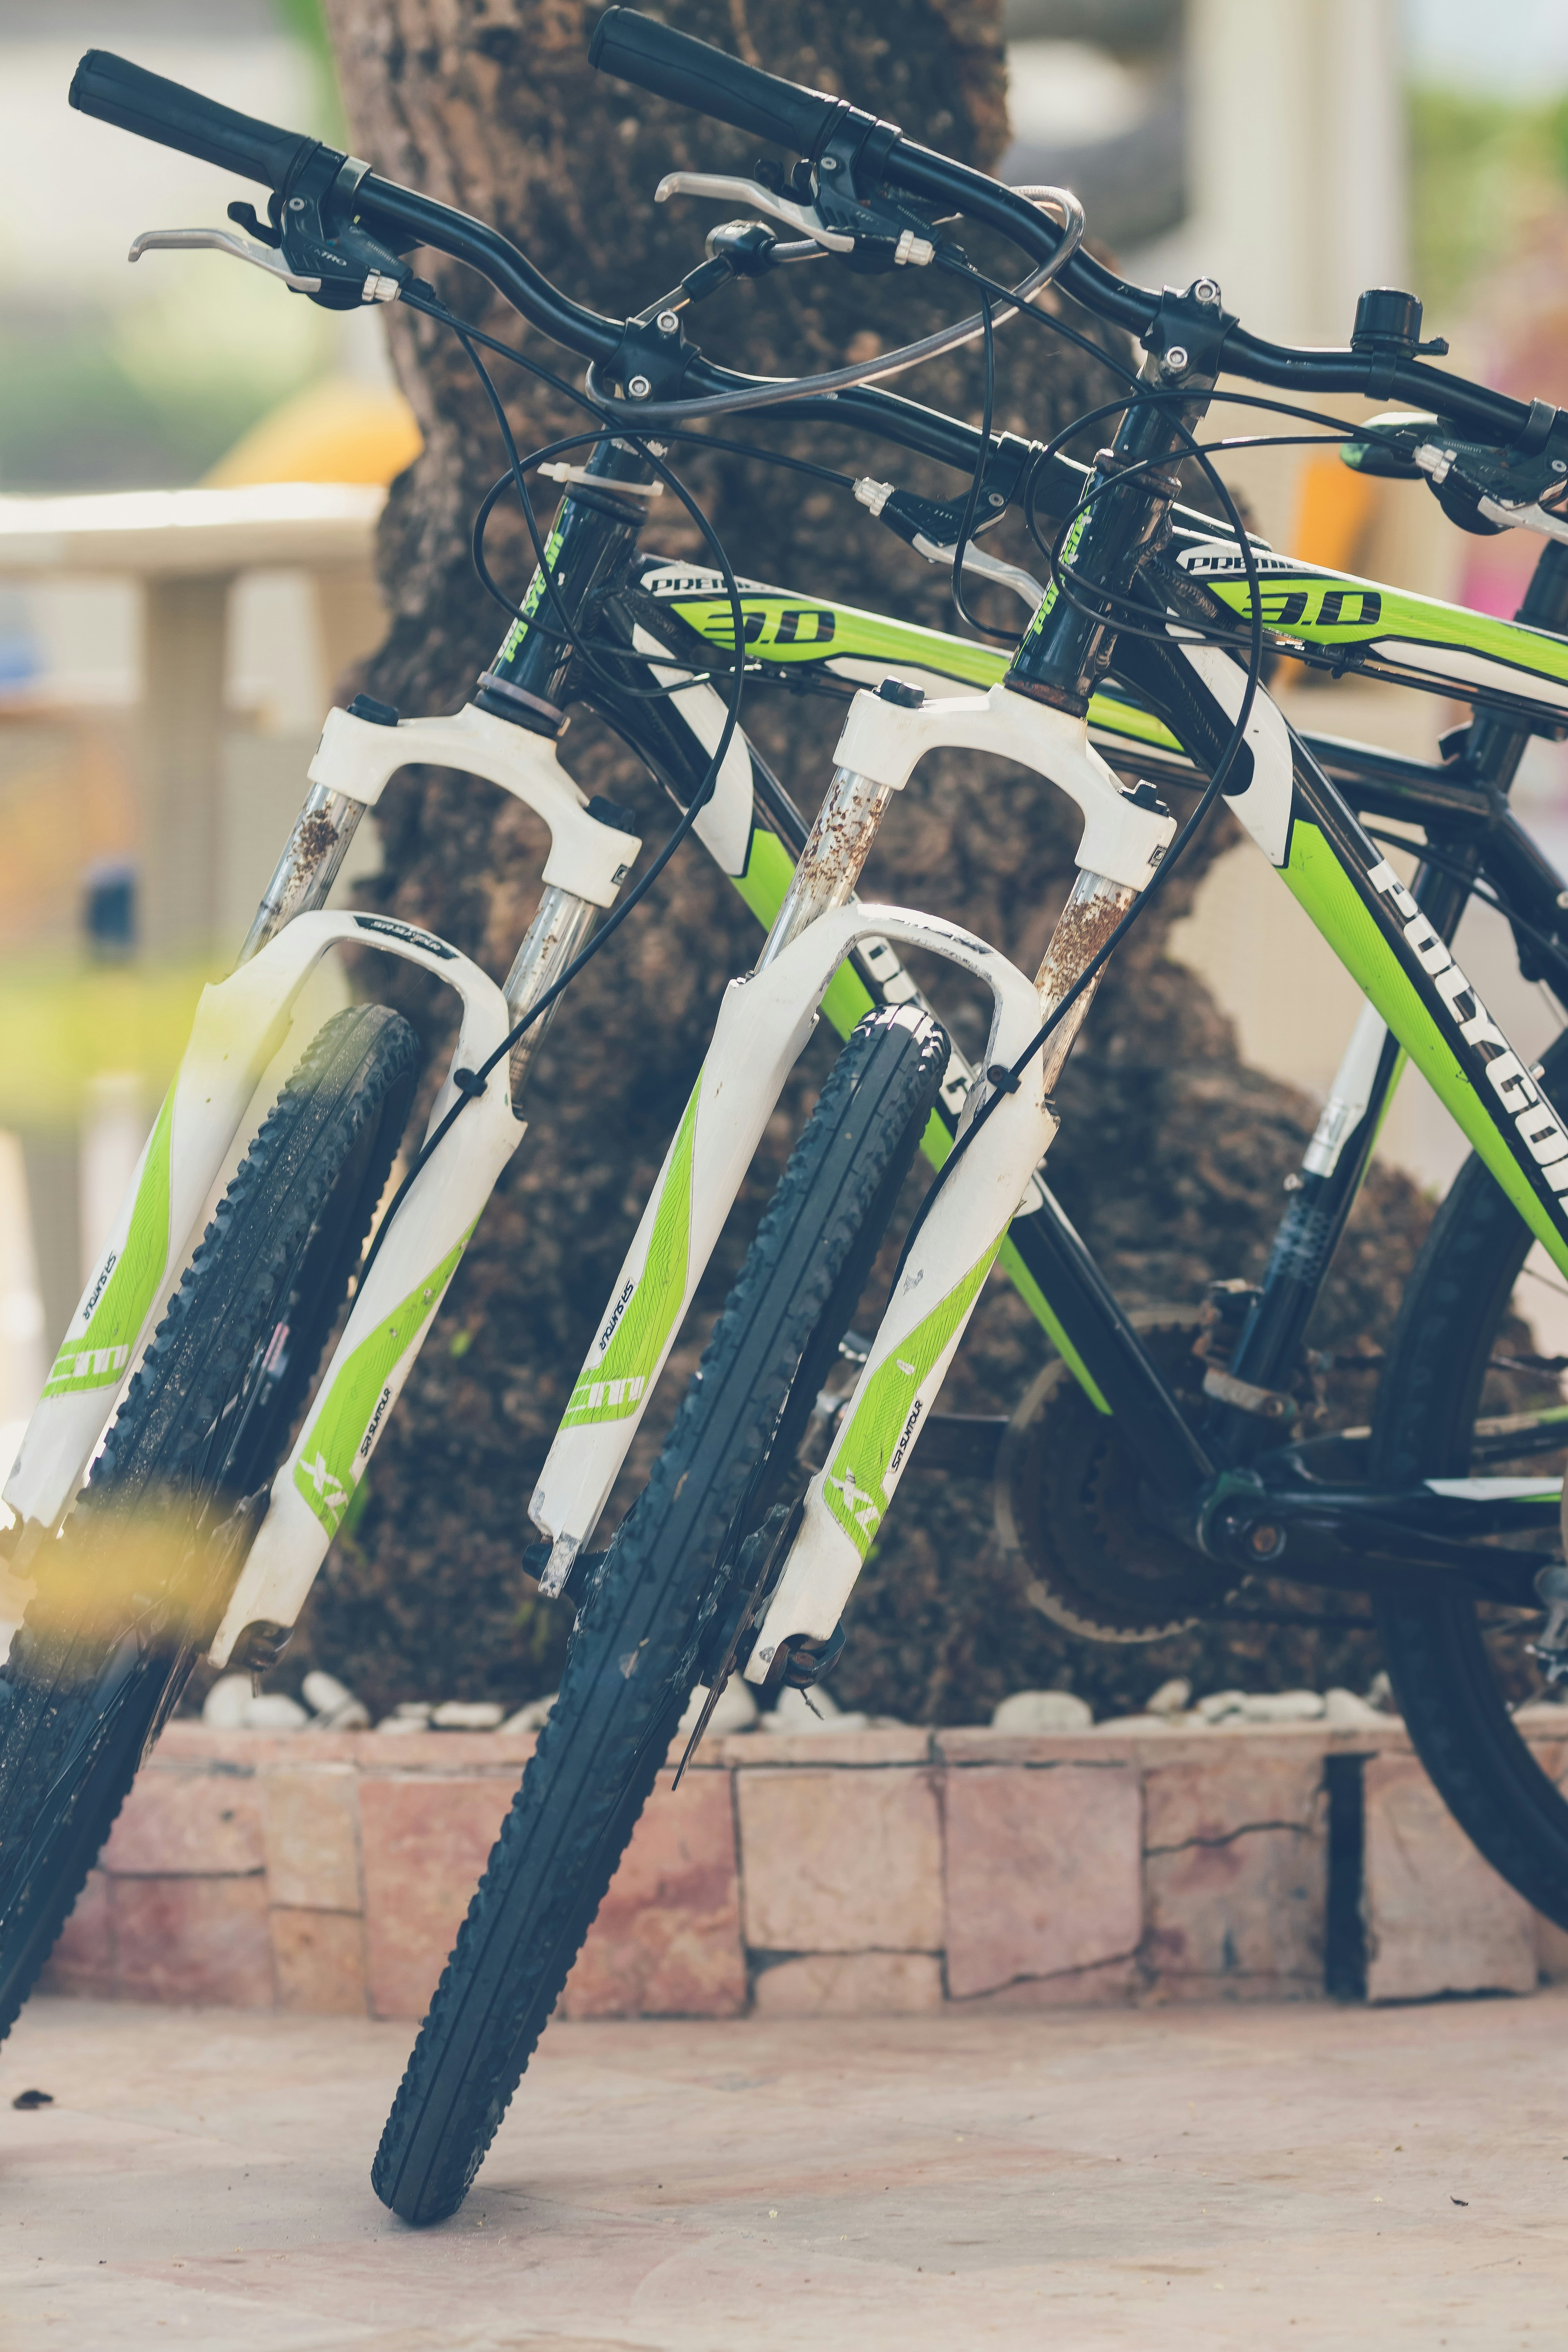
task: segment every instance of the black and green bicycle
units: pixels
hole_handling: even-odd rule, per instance
[[[239,171],[274,191],[262,244],[201,230],[148,239],[226,246],[319,300],[405,299],[458,326],[404,257],[422,243],[477,266],[534,322],[593,362],[584,465],[538,453],[568,485],[533,583],[469,709],[447,721],[363,704],[329,720],[306,805],[235,976],[212,992],[116,1234],[66,1339],[12,1483],[14,1570],[38,1587],[0,1691],[0,2025],[12,2018],[194,1657],[265,1665],[279,1655],[521,1124],[512,1109],[531,1044],[573,972],[694,830],[768,929],[756,971],[735,983],[539,1484],[531,1567],[578,1612],[563,1685],[422,2032],[375,2166],[379,2193],[412,2220],[452,2210],[494,2133],[697,1684],[814,1680],[842,1645],[844,1604],[917,1444],[996,1472],[1006,1521],[1060,1622],[1104,1640],[1144,1641],[1190,1622],[1259,1570],[1374,1597],[1405,1718],[1450,1805],[1496,1865],[1546,1912],[1568,1922],[1568,1808],[1533,1761],[1510,1710],[1568,1664],[1568,1580],[1561,1552],[1563,1363],[1521,1352],[1506,1318],[1529,1250],[1568,1272],[1568,1136],[1550,1100],[1563,1047],[1529,1070],[1491,1020],[1447,944],[1478,887],[1504,908],[1530,969],[1568,1003],[1563,884],[1506,806],[1529,736],[1568,726],[1568,533],[1561,515],[1568,425],[1420,362],[1412,299],[1368,295],[1348,351],[1297,352],[1246,334],[1211,282],[1150,296],[1076,252],[1077,225],[826,97],[777,81],[620,8],[595,33],[595,61],[800,153],[795,189],[682,179],[795,229],[737,223],[686,282],[633,321],[605,320],[550,286],[497,234],[337,155],[94,52],[72,89],[84,110]],[[1196,1379],[1121,1312],[1039,1172],[1056,1124],[1049,1094],[1116,940],[1222,795],[1368,997],[1259,1286]],[[941,508],[866,475],[859,504],[953,569],[1007,574],[977,545],[977,513],[1067,517],[1042,542],[1049,575],[1012,656],[733,575],[638,551],[649,483],[674,478],[651,443],[785,397],[799,414],[933,456],[969,481]],[[801,247],[951,274],[981,310],[916,352],[992,333],[1050,275],[1145,348],[1108,453],[1088,475],[1049,446],[973,429],[872,385],[910,353],[795,384],[761,383],[703,362],[683,332],[692,301]],[[1357,462],[1433,482],[1460,518],[1539,530],[1549,541],[1514,625],[1292,562],[1175,495],[1219,372],[1301,395],[1352,391],[1411,405],[1358,428]],[[957,925],[854,895],[878,823],[923,752],[943,745],[1032,766],[1083,812],[1079,883],[1033,979]],[[408,760],[460,766],[521,795],[552,828],[541,905],[503,992],[444,941],[380,919],[321,911],[354,823]],[[1390,1347],[1371,1433],[1321,1440],[1293,1427],[1302,1336],[1405,1055],[1416,1059],[1475,1148],[1428,1240]],[[847,1037],[648,1486],[605,1554],[595,1527],[763,1126],[820,1006]],[[340,938],[409,958],[458,987],[465,1026],[413,1167],[355,1272],[412,1086],[408,1039],[372,1007],[306,1049],[278,1045],[306,970]],[[1264,647],[1471,700],[1475,720],[1431,765],[1296,734],[1260,686]],[[1073,1374],[1076,1418],[1026,1402],[1006,1433],[943,1423],[935,1400],[976,1297],[1001,1262]],[[553,748],[570,701],[587,701],[629,740],[682,812],[669,845],[586,947],[639,851],[629,814],[574,793]],[[742,687],[772,678],[852,694],[831,789],[810,825],[737,727]],[[940,1167],[851,1397],[838,1402],[815,1468],[801,1452],[907,1170],[921,1142]],[[978,1070],[961,1063],[900,961],[913,945],[990,988],[994,1023]],[[1133,1568],[1105,1560],[1058,1497],[1068,1448],[1141,1514],[1148,1538]],[[980,279],[940,229],[953,212],[1005,230],[1031,264],[1016,288]],[[1427,848],[1408,889],[1361,819],[1419,826]],[[352,1283],[354,1304],[324,1374],[315,1363]],[[1181,834],[1160,790],[1197,795]]]

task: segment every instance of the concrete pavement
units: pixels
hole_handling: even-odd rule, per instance
[[[1393,2347],[1465,2352],[1561,2344],[1568,2323],[1568,1990],[1536,1997],[1386,2009],[1266,2006],[954,2013],[870,2020],[597,2022],[552,2026],[465,2209],[439,2230],[416,2234],[388,2218],[369,2191],[368,2165],[411,2036],[401,2023],[38,1999],[0,2053],[0,2346],[132,2352],[155,2344],[293,2352],[734,2352],[741,2347],[917,2352],[1016,2344],[1064,2352],[1265,2352]],[[19,2111],[11,2101],[34,2087],[54,2104]]]

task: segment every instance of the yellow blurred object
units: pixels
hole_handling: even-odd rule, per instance
[[[1302,467],[1297,524],[1287,552],[1299,560],[1341,571],[1354,569],[1375,511],[1377,485],[1374,480],[1346,467],[1335,453],[1310,458]]]
[[[158,968],[135,963],[87,966],[60,955],[0,963],[0,1126],[74,1129],[88,1080],[104,1070],[133,1070],[146,1075],[150,1093],[166,1084],[182,1056],[201,988],[216,972],[195,963]]]
[[[288,400],[248,430],[204,478],[207,487],[225,488],[276,482],[318,482],[387,486],[419,456],[425,445],[410,404],[395,388],[375,388],[339,375],[321,380]]]

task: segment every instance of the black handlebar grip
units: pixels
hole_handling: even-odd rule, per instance
[[[299,158],[320,143],[305,135],[279,129],[242,114],[109,52],[94,49],[83,55],[69,88],[69,103],[76,110],[275,189],[282,189]]]
[[[626,6],[611,6],[599,20],[589,50],[590,63],[596,68],[802,155],[810,155],[843,101],[778,78]]]

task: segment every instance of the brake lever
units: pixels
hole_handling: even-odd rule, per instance
[[[854,236],[826,228],[813,208],[798,205],[752,180],[737,176],[677,171],[664,176],[655,192],[655,202],[663,204],[677,194],[700,194],[741,201],[785,223],[831,252],[848,253],[855,249]]]
[[[135,264],[144,253],[154,250],[214,249],[260,268],[296,291],[313,294],[321,289],[321,278],[295,273],[272,251],[230,233],[211,228],[144,231],[136,236],[129,250],[128,260]]]

